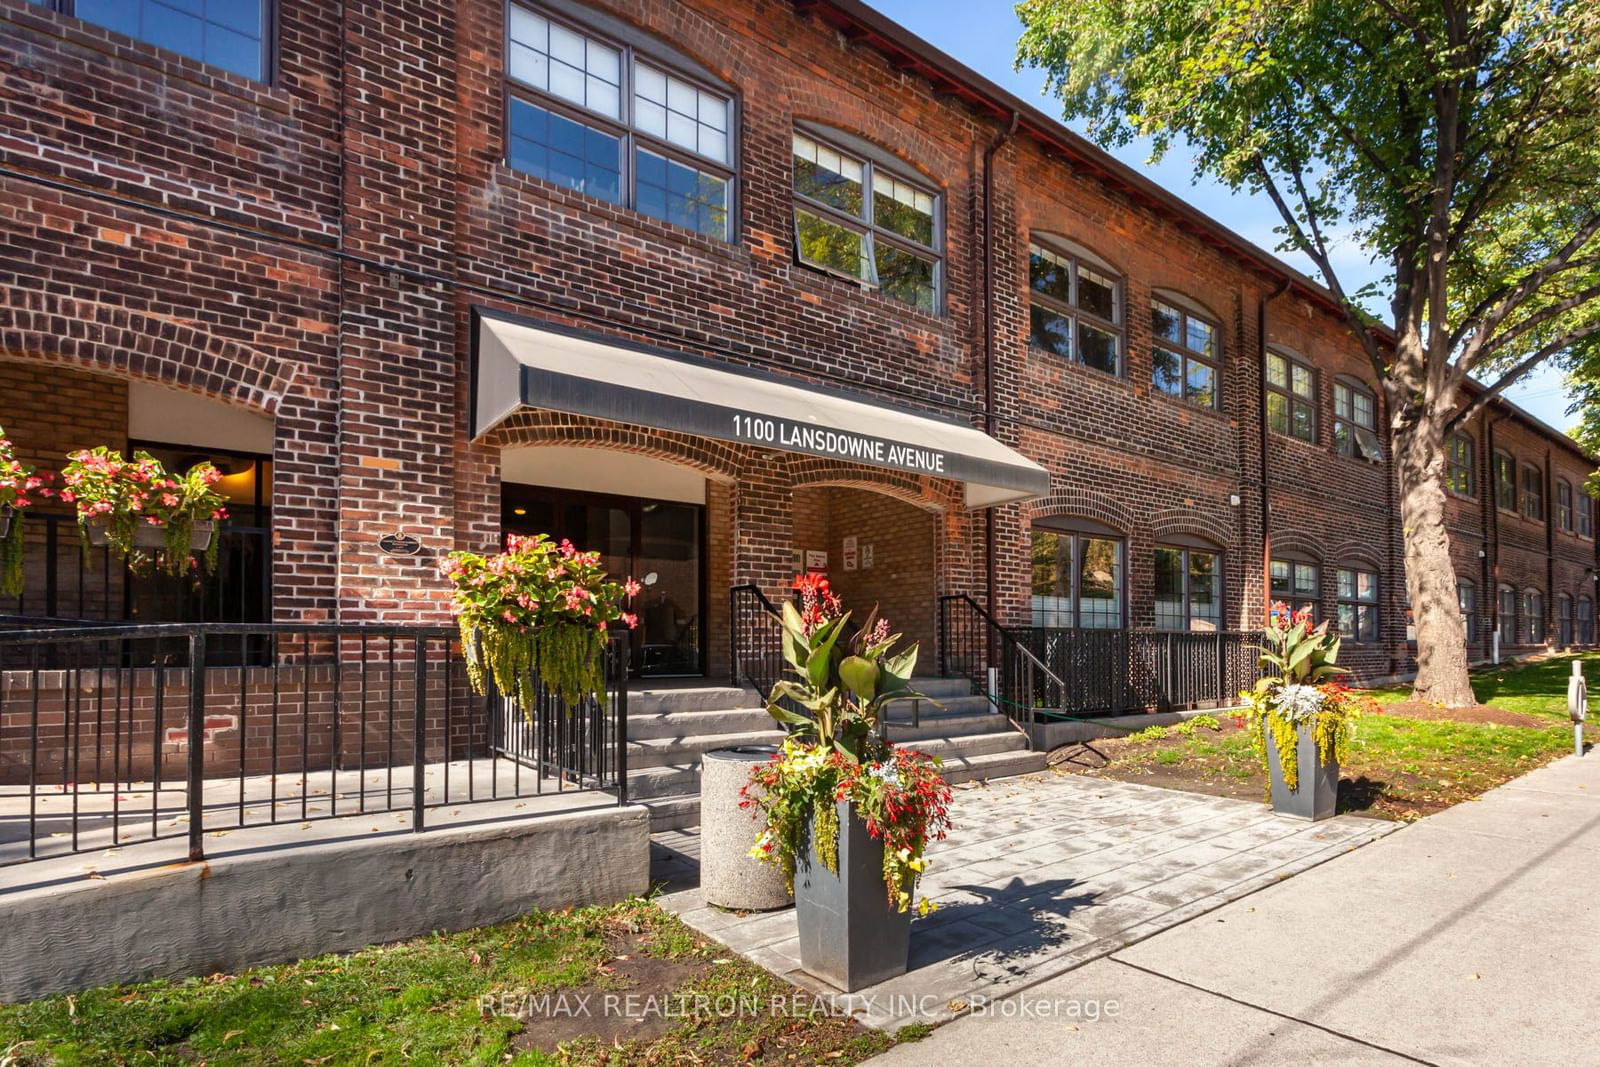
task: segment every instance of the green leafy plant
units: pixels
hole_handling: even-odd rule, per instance
[[[103,447],[71,453],[61,473],[63,485],[59,498],[76,506],[79,525],[87,546],[90,526],[104,528],[108,546],[137,570],[151,561],[166,574],[182,575],[193,567],[192,547],[195,523],[227,518],[226,499],[213,488],[223,475],[210,463],[202,461],[181,474],[169,473],[160,461],[141,449],[128,461],[117,451]],[[136,531],[142,526],[156,527],[163,531],[163,546],[150,556],[136,544]],[[213,534],[203,556],[208,574],[215,571],[219,539]]]
[[[49,495],[44,478],[36,474],[33,468],[16,459],[14,446],[0,427],[0,515],[5,519],[6,531],[0,538],[0,597],[16,597],[22,592],[25,546],[23,528],[23,514],[40,497]]]
[[[1273,605],[1262,638],[1260,662],[1265,672],[1252,690],[1242,695],[1247,704],[1247,722],[1264,767],[1271,772],[1266,738],[1269,732],[1276,750],[1283,782],[1291,792],[1298,789],[1298,732],[1303,725],[1311,728],[1320,762],[1344,761],[1350,732],[1365,703],[1334,679],[1346,671],[1336,664],[1342,639],[1326,621],[1316,625],[1307,609],[1292,613],[1282,602]]]
[[[479,695],[486,693],[486,679],[491,677],[498,691],[529,709],[535,704],[537,679],[555,691],[571,707],[589,695],[601,700],[604,692],[604,646],[610,622],[620,622],[632,629],[638,618],[624,609],[627,600],[637,595],[641,586],[631,578],[621,582],[609,580],[597,552],[581,552],[565,539],[558,544],[542,535],[508,537],[505,552],[485,555],[462,551],[452,552],[440,565],[441,574],[454,585],[453,597],[470,684]]]
[[[740,806],[760,808],[767,823],[751,855],[781,866],[792,881],[796,860],[807,852],[814,831],[817,856],[829,870],[838,873],[838,801],[847,801],[870,835],[884,843],[883,875],[889,902],[901,912],[911,907],[916,881],[926,869],[926,846],[948,833],[950,790],[939,774],[940,760],[886,742],[878,729],[884,707],[893,700],[915,695],[909,684],[917,660],[918,645],[896,652],[900,638],[874,610],[863,627],[845,639],[849,617],[822,574],[798,576],[794,584],[801,603],[785,602],[781,615],[783,654],[794,677],[777,682],[769,697],[768,712],[791,732],[778,756],[754,769]],[[925,913],[932,905],[924,899],[918,909]]]

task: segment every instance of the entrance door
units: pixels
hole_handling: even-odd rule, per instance
[[[503,531],[524,536],[543,532],[555,540],[569,539],[579,550],[600,552],[605,571],[618,580],[632,575],[645,586],[632,606],[641,621],[632,635],[631,674],[642,677],[699,675],[704,673],[704,508],[700,505],[510,484],[503,485]]]

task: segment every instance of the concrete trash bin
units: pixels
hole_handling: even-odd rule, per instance
[[[704,752],[702,759],[700,811],[701,819],[700,882],[705,902],[740,911],[772,910],[790,906],[792,900],[782,868],[756,860],[748,855],[762,829],[759,811],[739,808],[740,789],[747,783],[751,768],[767,761],[778,751],[774,746],[752,745]]]

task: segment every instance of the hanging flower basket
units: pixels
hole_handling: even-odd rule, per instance
[[[486,694],[490,678],[498,692],[531,710],[540,682],[572,708],[586,698],[602,699],[604,691],[604,649],[608,624],[617,620],[632,629],[638,618],[622,609],[626,600],[638,594],[641,586],[631,578],[622,583],[608,580],[597,552],[579,552],[568,540],[555,544],[542,534],[529,537],[509,536],[503,553],[488,555],[453,551],[440,565],[441,574],[455,586],[453,596],[469,680],[476,694]]]
[[[167,545],[167,530],[165,525],[142,524],[133,529],[131,541],[133,548],[151,550],[164,550]],[[215,536],[216,522],[208,520],[193,521],[190,532],[189,547],[190,552],[207,552]],[[84,531],[90,545],[96,547],[106,547],[112,543],[112,533],[110,521],[103,518],[94,518],[84,521]]]
[[[36,474],[34,470],[17,459],[11,442],[0,428],[0,596],[7,599],[21,595],[23,585],[23,566],[25,550],[23,522],[25,510],[40,499],[52,494],[44,485],[47,477]]]
[[[207,573],[215,571],[217,553],[216,522],[227,517],[225,498],[212,487],[223,477],[213,465],[203,461],[181,474],[169,473],[158,459],[140,450],[128,461],[119,453],[104,447],[72,453],[62,472],[61,500],[75,504],[85,544],[105,548],[127,559],[136,570],[149,563],[174,576],[186,574],[193,566],[192,554],[203,553]]]

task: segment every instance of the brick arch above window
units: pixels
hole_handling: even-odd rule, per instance
[[[1167,538],[1184,536],[1196,538],[1211,544],[1219,550],[1226,550],[1232,539],[1231,522],[1224,519],[1190,511],[1172,511],[1153,513],[1147,521],[1153,537],[1157,542]]]
[[[1030,524],[1057,518],[1079,517],[1099,522],[1120,531],[1131,531],[1135,525],[1131,514],[1120,500],[1106,495],[1058,486],[1046,495],[1024,505],[1024,517]]]
[[[798,455],[790,456],[791,485],[795,490],[822,487],[855,488],[883,494],[935,514],[959,510],[961,506],[961,492],[955,483],[846,463],[821,457]]]
[[[1270,536],[1270,546],[1273,557],[1296,558],[1309,562],[1320,564],[1324,561],[1325,555],[1320,542],[1315,536],[1301,531],[1285,530],[1273,532]]]
[[[1327,554],[1328,560],[1336,560],[1342,566],[1359,566],[1369,570],[1383,570],[1384,562],[1380,556],[1374,552],[1368,542],[1347,541],[1334,546]]]
[[[273,417],[292,387],[298,369],[291,361],[212,334],[188,323],[107,304],[12,287],[0,291],[0,334],[6,341],[0,353],[10,358],[35,359],[128,378],[136,378],[200,394]]]
[[[739,446],[704,438],[639,427],[547,410],[524,409],[513,413],[485,438],[485,444],[500,447],[540,446],[553,445],[606,449],[650,457],[696,470],[713,480],[727,484],[737,481],[746,461]]]

